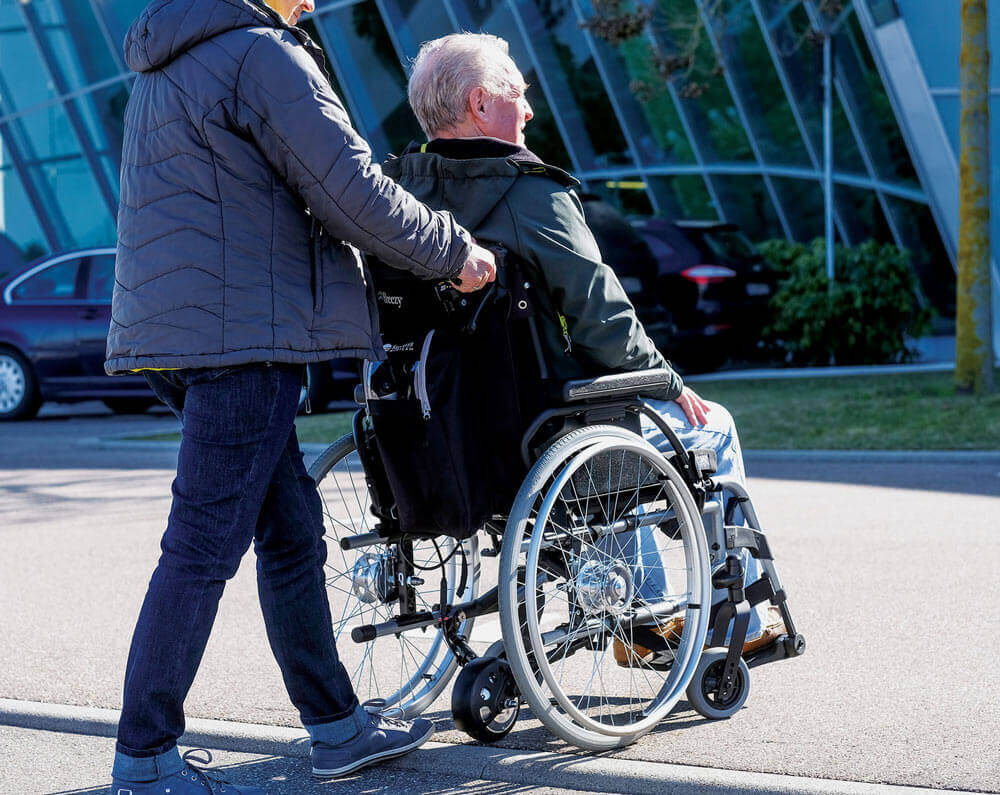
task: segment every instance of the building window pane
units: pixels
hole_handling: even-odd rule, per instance
[[[728,221],[735,223],[753,241],[784,237],[783,230],[761,177],[750,175],[712,175],[712,182],[719,194]]]
[[[938,227],[928,205],[891,197],[887,201],[904,244],[908,249],[924,294],[935,309],[944,317],[953,318],[955,314],[956,286],[956,274],[951,260],[938,231]]]
[[[658,203],[662,214],[673,219],[718,220],[718,215],[702,177],[698,175],[679,175],[677,176],[655,176],[650,178],[650,188]]]
[[[707,33],[702,30],[702,24],[697,5],[691,0],[660,0],[656,5],[657,15],[653,20],[651,29],[663,53],[680,53],[693,59],[689,68],[675,70],[672,82],[678,92],[685,97],[680,100],[686,113],[705,160],[711,162],[749,161],[755,159],[749,140],[719,67],[718,58]],[[700,30],[702,35],[698,36],[693,32]]]
[[[48,185],[47,193],[59,205],[58,209],[67,226],[68,245],[93,245],[110,243],[116,238],[114,222],[87,162],[84,158],[62,105],[54,105],[21,118],[29,147],[23,154],[29,159],[28,168],[34,178]]]
[[[721,18],[716,24],[725,67],[741,98],[744,109],[760,147],[763,159],[768,162],[798,165],[811,165],[797,124],[774,66],[770,53],[762,36],[753,10],[745,0],[725,0],[720,8]]]
[[[595,37],[594,44],[611,81],[610,89],[614,91],[625,120],[637,148],[640,159],[647,164],[693,164],[695,158],[676,107],[663,81],[656,78],[652,47],[647,40],[638,38],[625,41],[613,47]]]
[[[823,237],[825,233],[824,201],[822,184],[817,181],[803,179],[771,178],[784,208],[789,208],[788,218],[795,239],[801,242],[808,242],[818,237]]]
[[[591,183],[593,193],[609,203],[625,214],[632,215],[648,216],[653,214],[653,207],[650,201],[646,184],[637,174],[617,180],[596,180]]]
[[[835,40],[837,65],[840,70],[839,80],[856,108],[856,118],[865,144],[871,156],[876,174],[882,178],[896,181],[911,187],[919,187],[919,183],[891,105],[855,14],[851,14],[848,25],[841,29]]]
[[[790,90],[799,108],[805,129],[814,151],[821,160],[823,151],[823,72],[822,43],[814,37],[808,16],[801,5],[777,0],[760,0],[769,20],[768,27],[787,76]],[[833,107],[833,129],[836,170],[863,175],[868,175],[848,120],[835,93]]]
[[[130,26],[148,4],[148,0],[94,0],[94,4],[99,10],[102,15],[110,36],[117,46],[122,49],[125,36]],[[79,0],[68,0],[72,2],[79,2]]]
[[[568,5],[548,4],[541,7],[533,0],[514,0],[542,71],[546,79],[549,92],[564,122],[582,168],[633,165],[633,160],[590,48],[575,16]]]
[[[850,241],[854,245],[869,239],[874,239],[884,243],[894,243],[894,239],[878,199],[874,191],[841,184],[837,184],[834,189],[835,199],[840,214],[846,226]]]
[[[15,245],[25,263],[49,252],[45,235],[39,223],[20,178],[12,163],[11,156],[3,140],[3,133],[0,131],[0,234]],[[0,263],[0,271],[5,271],[12,263],[6,262]]]
[[[383,0],[382,4],[386,11],[388,17],[386,21],[393,31],[405,57],[411,59],[415,57],[420,47],[424,43],[455,32],[441,0]]]

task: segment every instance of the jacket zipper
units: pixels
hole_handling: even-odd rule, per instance
[[[566,317],[560,312],[558,316],[559,323],[562,335],[566,345],[564,352],[567,355],[571,354],[572,350],[572,342],[568,327],[568,323]]]

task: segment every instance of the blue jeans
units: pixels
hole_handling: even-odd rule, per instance
[[[648,401],[666,421],[686,449],[713,449],[718,457],[715,477],[734,480],[745,487],[746,476],[738,434],[732,417],[722,405],[706,401],[709,408],[706,425],[692,426],[676,401]],[[661,601],[670,591],[663,570],[656,567],[657,547],[652,528],[645,525],[637,531],[638,540],[636,570],[640,574],[636,578],[638,595],[649,602]],[[651,421],[642,415],[643,437],[659,450],[670,450],[670,446],[663,434]],[[747,638],[758,637],[763,630],[768,605],[764,603],[751,610]],[[758,560],[743,549],[740,553],[745,571],[744,584],[750,584],[761,578]],[[712,604],[725,600],[729,593],[724,590],[713,590]],[[737,508],[733,519],[738,524],[744,524],[744,514]],[[723,492],[724,506],[730,494]]]
[[[258,591],[269,642],[282,673],[285,686],[313,740],[334,745],[353,738],[368,721],[336,652],[324,575],[326,555],[321,502],[313,482],[305,470],[294,427],[303,372],[301,365],[253,364],[238,367],[147,372],[145,377],[156,394],[182,421],[182,436],[169,521],[161,542],[162,553],[152,578],[137,622],[128,659],[114,773],[119,780],[152,781],[183,769],[175,743],[184,730],[183,704],[202,657],[226,581],[232,578],[252,541],[256,551]]]

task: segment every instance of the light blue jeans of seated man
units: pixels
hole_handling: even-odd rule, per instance
[[[652,401],[648,403],[664,418],[686,449],[713,449],[717,457],[717,471],[713,477],[720,479],[731,479],[745,486],[745,472],[739,440],[732,416],[724,407],[716,403],[706,401],[709,408],[706,425],[691,426],[679,405],[672,401]],[[660,602],[671,593],[666,575],[659,563],[653,526],[643,526],[637,530],[608,536],[600,545],[602,550],[616,556],[621,555],[632,566],[636,595],[648,603]],[[645,415],[641,415],[643,436],[655,447],[666,452],[672,449],[664,434]],[[766,602],[752,609],[747,635],[748,639],[757,638],[763,630],[767,607]],[[741,554],[745,572],[745,585],[759,580],[759,562],[743,549]],[[727,590],[713,590],[712,605],[725,600],[728,594]],[[744,522],[743,512],[737,509],[733,520],[740,525]],[[730,494],[723,492],[723,505]],[[707,519],[705,523],[707,532],[711,520]]]

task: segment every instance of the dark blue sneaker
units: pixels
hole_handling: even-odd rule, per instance
[[[380,712],[369,712],[370,725],[362,729],[357,736],[345,743],[335,746],[317,743],[312,746],[313,775],[320,778],[332,778],[346,775],[372,764],[403,755],[425,743],[434,734],[434,725],[430,720],[422,719],[407,721],[388,717]]]
[[[204,749],[192,749],[184,754],[183,759],[186,764],[183,770],[152,782],[139,783],[113,779],[111,791],[112,795],[267,795],[263,788],[247,786],[238,786],[209,775],[205,770],[188,764],[189,760],[208,765],[212,758],[210,752]],[[207,758],[198,758],[199,753],[204,754]]]

